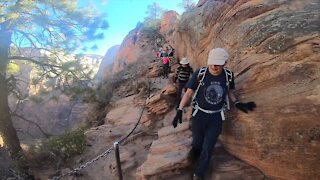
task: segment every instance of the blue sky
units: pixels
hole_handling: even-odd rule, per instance
[[[88,54],[93,54],[104,55],[111,46],[116,45],[120,45],[124,37],[133,29],[139,21],[142,22],[146,16],[147,6],[155,2],[159,3],[162,8],[168,10],[174,10],[181,14],[183,10],[179,5],[183,0],[80,0],[82,4],[90,3],[94,3],[97,8],[102,12],[106,14],[106,20],[108,21],[109,27],[104,33],[105,39],[95,42],[98,46],[98,50],[94,51],[87,51]],[[196,2],[198,0],[193,0]]]

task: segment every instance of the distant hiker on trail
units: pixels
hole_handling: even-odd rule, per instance
[[[180,66],[177,68],[175,77],[174,81],[175,83],[178,79],[178,90],[177,94],[176,103],[177,109],[179,105],[181,100],[181,95],[183,90],[186,91],[186,87],[185,86],[187,83],[191,74],[193,73],[193,69],[189,66],[189,61],[188,59],[184,57],[180,62]]]
[[[191,98],[193,102],[192,119],[192,149],[189,155],[189,159],[198,159],[194,173],[193,179],[203,179],[211,158],[212,151],[222,130],[222,121],[225,119],[223,110],[226,108],[229,109],[229,98],[237,108],[246,113],[249,111],[253,111],[256,106],[254,102],[243,103],[237,100],[234,94],[235,86],[233,72],[225,68],[224,67],[229,57],[227,50],[220,48],[210,50],[207,63],[208,67],[202,68],[193,73],[192,77],[186,86],[187,90],[182,99],[177,110],[176,116],[172,122],[174,129],[178,123],[182,123],[182,116],[183,108],[190,102]]]
[[[166,78],[168,78],[169,68],[170,65],[167,51],[163,50],[161,53],[162,60],[163,64],[163,79]]]
[[[174,59],[174,57],[175,49],[170,45],[167,46],[169,59],[170,61],[170,63],[171,65]]]
[[[160,58],[161,57],[168,57],[168,48],[167,47],[165,48],[161,48]]]
[[[175,49],[171,47],[173,46],[169,45],[168,48],[169,52],[168,50],[168,55],[169,57],[173,57],[174,55]]]
[[[160,58],[161,56],[162,51],[162,47],[160,47],[157,53],[157,57]]]

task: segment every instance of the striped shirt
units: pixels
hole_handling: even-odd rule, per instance
[[[189,66],[186,67],[180,66],[177,68],[176,75],[177,79],[178,77],[179,82],[186,82],[188,81],[190,76],[193,72],[193,69]]]

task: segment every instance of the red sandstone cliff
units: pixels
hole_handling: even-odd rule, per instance
[[[168,11],[164,13],[163,16],[160,27],[160,34],[165,37],[167,42],[170,44],[174,43],[174,38],[175,34],[177,31],[177,27],[179,20],[180,16],[177,12],[173,11]]]
[[[152,49],[156,49],[155,43],[155,39],[159,37],[160,36],[157,32],[150,30],[144,29],[142,24],[138,24],[136,28],[128,33],[128,34],[124,39],[120,47],[120,48],[113,65],[112,73],[116,73],[122,70],[130,64],[131,64],[138,61],[141,62],[148,60],[153,57],[154,53],[152,53]]]
[[[244,114],[238,111],[232,111],[230,118],[224,123],[224,131],[221,139],[226,149],[231,153],[257,167],[269,176],[278,179],[314,179],[320,176],[319,164],[320,140],[320,70],[320,44],[320,2],[316,0],[301,1],[297,0],[267,0],[263,1],[257,0],[201,0],[193,11],[183,14],[174,37],[174,45],[178,57],[186,56],[191,59],[191,66],[198,67],[205,65],[209,50],[215,47],[225,47],[231,55],[228,65],[235,73],[236,79],[236,86],[240,100],[245,101],[254,100],[258,107],[254,113]]]
[[[320,65],[319,61],[320,57],[320,2],[316,0],[308,0],[304,1],[292,0],[200,0],[196,8],[180,17],[175,13],[170,11],[164,15],[160,32],[175,49],[177,58],[185,56],[191,60],[191,65],[195,68],[205,65],[208,52],[215,47],[223,47],[227,49],[231,56],[228,66],[235,72],[236,80],[236,87],[239,99],[243,101],[254,100],[258,106],[253,113],[245,114],[233,109],[224,124],[223,134],[220,139],[224,147],[232,154],[258,168],[265,174],[274,179],[317,179],[320,175],[319,165],[320,139],[320,124],[319,120],[320,112]],[[130,32],[123,42],[113,68],[113,72],[118,72],[131,63],[152,57],[151,51],[154,46],[153,36],[146,39],[141,27],[137,28]],[[150,176],[155,175],[160,177],[167,173],[153,174],[163,169],[154,167],[160,166],[161,162],[151,158],[140,168],[141,174]],[[159,128],[163,124],[169,127],[174,111],[162,120],[166,123],[159,122]],[[146,148],[150,148],[150,157],[156,146],[150,147],[150,138],[143,143]],[[163,142],[169,146],[174,146],[171,141]],[[177,168],[165,166],[166,170]],[[167,129],[165,126],[158,134]],[[160,105],[155,103],[155,110]],[[139,161],[147,156],[139,157]],[[151,173],[149,167],[155,169]],[[156,145],[161,143],[154,141]]]

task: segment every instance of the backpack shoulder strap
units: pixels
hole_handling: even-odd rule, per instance
[[[197,88],[192,98],[192,101],[194,101],[196,97],[198,91],[200,87],[201,86],[203,85],[203,81],[205,77],[205,75],[207,71],[208,68],[206,67],[202,67],[199,71],[197,77],[199,78],[197,78],[199,83],[198,84]]]
[[[226,77],[227,85],[229,88],[229,85],[233,78],[233,72],[230,70],[226,68],[224,68],[225,73]]]
[[[198,73],[198,81],[200,81],[202,83],[203,80],[206,72],[208,68],[207,67],[204,67],[200,68],[200,69]]]
[[[229,86],[231,82],[233,79],[233,72],[230,70],[226,68],[224,68],[225,73],[226,77],[226,85],[229,92]],[[225,100],[225,105],[228,110],[230,109],[230,104],[228,95],[227,93]]]

